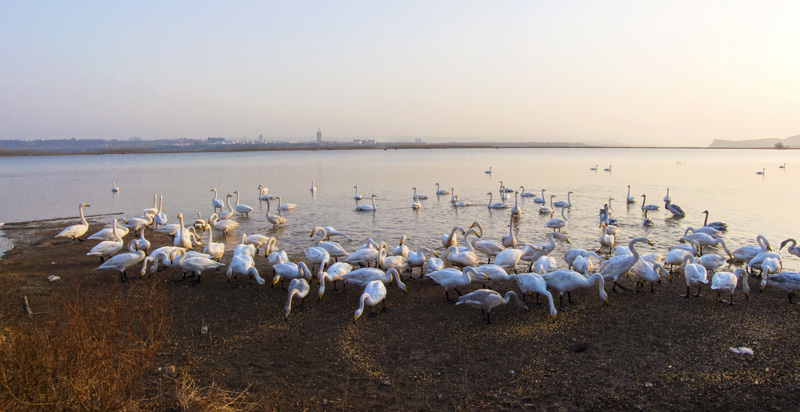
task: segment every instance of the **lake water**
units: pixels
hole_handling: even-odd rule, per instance
[[[788,150],[597,149],[475,149],[362,151],[315,151],[153,154],[0,158],[1,223],[78,216],[78,203],[89,203],[88,215],[122,212],[125,217],[140,216],[143,209],[153,207],[153,194],[164,195],[163,211],[174,224],[180,211],[190,224],[199,211],[205,219],[212,213],[210,188],[216,188],[222,197],[239,189],[242,202],[255,208],[249,217],[234,217],[242,226],[224,238],[231,248],[244,234],[262,233],[277,237],[279,247],[295,254],[312,245],[309,235],[314,226],[329,225],[349,234],[355,241],[342,243],[351,252],[369,236],[394,246],[405,233],[408,247],[429,246],[441,251],[441,235],[456,226],[469,227],[474,220],[482,223],[488,238],[497,239],[508,233],[510,210],[488,210],[489,191],[498,202],[500,182],[513,189],[524,186],[526,191],[558,195],[555,200],[566,200],[567,191],[574,191],[566,232],[575,247],[597,250],[600,233],[598,211],[613,196],[611,207],[621,229],[619,240],[625,242],[636,236],[648,236],[657,246],[640,248],[645,252],[664,251],[675,244],[687,226],[702,226],[704,210],[710,210],[710,221],[724,221],[730,226],[725,238],[730,249],[755,242],[756,235],[764,234],[776,250],[783,239],[800,236],[800,223],[793,217],[800,198],[793,183],[800,179],[800,151]],[[550,230],[543,225],[552,216],[539,214],[531,198],[519,198],[523,216],[512,228],[521,242],[544,243]],[[258,201],[258,184],[266,185],[270,194],[281,195],[283,203],[297,203],[297,209],[279,213],[290,221],[286,226],[274,229],[265,221],[266,203]],[[453,188],[462,200],[472,201],[475,207],[453,208],[449,196],[435,196],[437,181],[444,190]],[[368,204],[371,193],[378,195],[376,212],[355,212],[354,185],[365,198],[357,204]],[[647,202],[661,206],[661,210],[648,213],[656,226],[643,227],[640,194],[647,194]],[[686,211],[685,219],[672,219],[662,200],[669,186],[672,200]],[[420,210],[411,210],[413,186],[428,197]],[[625,201],[628,184],[639,202],[628,207]],[[122,191],[111,193],[112,180]],[[313,179],[318,189],[314,194],[309,189]],[[766,174],[756,175],[764,167]]]

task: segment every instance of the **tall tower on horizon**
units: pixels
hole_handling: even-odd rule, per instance
[[[318,128],[317,132],[316,133],[316,141],[317,143],[321,143],[322,141],[322,137],[321,128]]]

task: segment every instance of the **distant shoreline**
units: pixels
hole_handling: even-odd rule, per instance
[[[122,154],[181,153],[247,152],[264,151],[328,151],[351,150],[410,150],[473,149],[518,149],[522,148],[549,149],[653,149],[660,150],[669,149],[716,150],[795,150],[791,148],[777,149],[772,147],[756,148],[721,147],[671,146],[618,146],[557,143],[538,143],[534,142],[518,143],[491,142],[487,143],[472,143],[468,142],[448,143],[382,143],[366,144],[331,142],[311,143],[277,143],[255,144],[209,144],[178,146],[166,146],[149,148],[133,147],[64,149],[57,150],[25,148],[13,149],[0,149],[0,157],[38,156],[87,155]]]

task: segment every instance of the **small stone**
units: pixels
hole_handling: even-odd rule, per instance
[[[201,333],[202,335],[206,335],[208,332],[208,327],[205,325],[204,324],[201,328]]]
[[[391,382],[387,380],[388,381],[383,381],[381,384],[385,386],[391,386]]]
[[[51,262],[51,265],[55,265],[56,264],[53,260],[53,262]]]
[[[51,275],[47,277],[48,281],[53,282],[61,279],[61,277],[53,275]]]
[[[644,386],[647,388],[649,388],[653,386],[654,385],[650,382],[645,382]]]
[[[326,405],[328,404],[328,400],[327,399],[323,399],[322,403],[324,404],[322,405]]]
[[[513,370],[510,370],[509,372],[510,374],[514,374],[517,373]]]

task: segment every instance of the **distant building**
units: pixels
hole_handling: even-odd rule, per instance
[[[415,141],[415,143],[419,144],[423,143],[422,139],[420,138],[416,138]]]
[[[321,143],[322,141],[322,135],[321,130],[319,127],[316,133],[316,142]]]
[[[225,144],[225,138],[219,137],[210,137],[207,139],[207,143],[212,144]]]
[[[258,137],[258,141],[261,142],[263,142],[263,135],[260,134]]]

